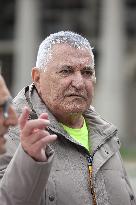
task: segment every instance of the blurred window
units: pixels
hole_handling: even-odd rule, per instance
[[[125,15],[126,31],[127,37],[132,40],[136,38],[136,0],[126,0],[125,3],[125,9],[126,7],[125,12],[126,10]]]
[[[55,8],[60,9],[66,9],[83,8],[84,6],[84,4],[82,0],[61,0],[57,1],[51,0],[47,0],[45,1],[43,0],[42,3],[44,7],[44,8],[53,9]]]
[[[14,20],[15,12],[15,0],[0,0],[0,40],[2,40],[13,39],[14,37],[14,24],[15,18]]]
[[[84,35],[88,38],[97,38],[99,33],[99,24],[101,13],[101,1],[99,0],[61,0],[57,1],[51,0],[40,0],[40,6],[41,28],[42,38],[43,38],[51,33],[53,33],[60,30],[72,30],[78,33],[80,33]]]
[[[6,82],[7,86],[11,92],[12,79],[13,69],[13,55],[11,54],[0,54],[0,61],[1,73],[3,76]]]

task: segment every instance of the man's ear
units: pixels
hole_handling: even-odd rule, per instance
[[[38,91],[40,92],[40,70],[38,68],[34,67],[33,69],[32,67],[32,72],[31,73],[32,79]]]

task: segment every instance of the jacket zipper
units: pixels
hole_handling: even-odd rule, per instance
[[[93,162],[93,158],[90,154],[88,157],[87,155],[88,167],[89,173],[90,187],[91,193],[92,195],[93,205],[97,205],[96,200],[96,195],[94,189],[92,177],[93,169],[93,165],[92,167]]]
[[[113,133],[108,136],[102,143],[97,146],[95,150],[94,149],[92,156],[91,154],[87,155],[88,169],[89,173],[90,187],[91,192],[93,201],[93,205],[97,205],[96,200],[96,194],[94,189],[93,180],[93,158],[95,154],[101,147],[101,146],[105,144],[106,142],[107,141],[114,135],[117,133],[117,128]]]

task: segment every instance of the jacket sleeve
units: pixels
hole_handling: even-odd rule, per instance
[[[135,205],[136,203],[136,197],[133,190],[128,177],[127,173],[122,160],[120,153],[119,152],[120,160],[121,160],[124,173],[124,176],[128,187],[128,191],[130,196],[130,200],[133,202],[130,204],[134,205],[133,204]]]
[[[6,157],[3,162],[2,164],[2,157],[0,160],[0,167],[1,171],[0,173],[2,178],[0,184],[0,205],[40,205],[41,197],[45,188],[49,175],[53,159],[54,154],[52,150],[48,147],[48,161],[46,162],[37,162],[31,158],[28,154],[25,153],[21,145],[19,145],[14,155],[6,169],[6,159],[7,159],[7,164],[9,160],[8,157],[10,153],[6,154],[7,158]]]

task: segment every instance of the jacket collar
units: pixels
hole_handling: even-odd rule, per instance
[[[84,116],[85,116],[88,126],[88,128],[90,132],[90,136],[92,147],[93,151],[94,150],[99,146],[105,141],[112,137],[117,131],[117,128],[112,124],[104,120],[95,110],[91,105],[90,109],[89,109],[86,111]]]

